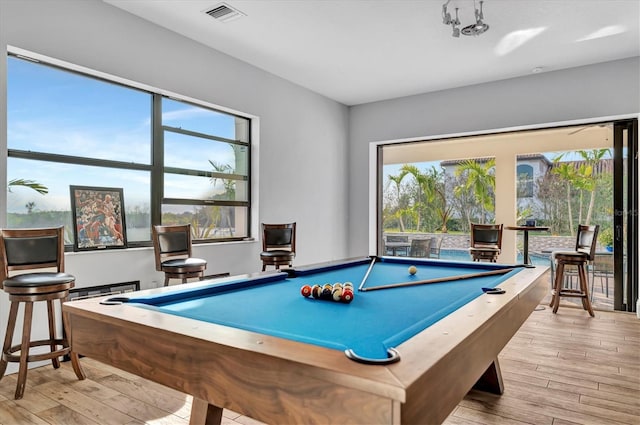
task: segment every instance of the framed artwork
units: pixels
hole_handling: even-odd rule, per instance
[[[122,248],[127,247],[123,194],[123,188],[90,187],[82,186],[70,186],[72,217],[74,225],[74,251]]]

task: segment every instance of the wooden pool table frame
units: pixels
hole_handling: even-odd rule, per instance
[[[501,393],[502,385],[497,356],[548,291],[548,279],[542,279],[548,267],[536,267],[523,270],[498,285],[507,291],[501,295],[482,295],[397,347],[403,357],[400,362],[384,366],[360,364],[349,359],[340,351],[153,311],[128,305],[101,305],[102,297],[64,303],[63,312],[71,330],[70,341],[75,352],[194,396],[190,424],[220,423],[223,407],[267,423],[335,423],[392,424],[441,423],[482,376],[494,377],[490,390]],[[177,288],[170,287],[141,291],[146,294],[159,293]],[[208,284],[204,281],[185,284],[184,288]],[[215,280],[221,282],[237,280],[237,276]]]

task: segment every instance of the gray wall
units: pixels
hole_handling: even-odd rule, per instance
[[[298,221],[298,264],[306,264],[346,256],[347,166],[348,107],[129,14],[97,0],[1,1],[0,5],[0,44],[3,54],[9,45],[127,79],[260,117],[259,146],[254,147],[260,174],[255,174],[254,197],[259,208],[256,223]],[[77,275],[78,286],[88,286],[104,283],[140,279],[144,288],[160,278],[153,268],[151,248],[123,252],[67,254],[67,267]],[[229,272],[235,274],[260,270],[259,243],[249,242],[220,245],[198,246],[195,253],[209,260],[208,272]],[[0,73],[3,90],[0,102],[0,148],[3,164],[6,144],[6,94],[4,90],[7,63],[3,58]],[[0,186],[0,199],[5,199],[6,182]],[[126,260],[127,267],[119,267]]]
[[[422,138],[431,136],[483,131],[523,126],[534,126],[567,121],[640,113],[640,57],[616,61],[459,88],[355,106],[350,108],[349,183],[349,254],[354,255],[368,252],[369,223],[366,219],[369,211],[369,145],[374,142]]]

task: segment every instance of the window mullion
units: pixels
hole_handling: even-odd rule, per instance
[[[155,93],[152,97],[152,123],[151,127],[152,137],[152,142],[151,146],[152,150],[151,194],[151,226],[161,224],[162,202],[164,195],[164,140],[162,125],[162,96]]]

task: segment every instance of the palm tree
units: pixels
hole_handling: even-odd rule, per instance
[[[405,227],[403,219],[403,215],[407,212],[404,210],[400,209],[401,187],[402,181],[407,174],[407,171],[400,170],[400,174],[396,176],[390,175],[388,176],[389,184],[393,183],[395,185],[397,196],[397,204],[394,212],[390,213],[392,217],[397,218],[400,226],[400,230],[403,232],[405,231]]]
[[[604,156],[610,152],[610,149],[594,149],[589,151],[578,151],[586,163],[586,168],[588,168],[588,180],[585,175],[587,183],[582,186],[590,192],[590,199],[586,217],[585,220],[585,224],[589,225],[591,220],[594,207],[598,180],[593,177],[593,168],[597,163],[601,161]]]
[[[228,198],[233,199],[235,194],[235,180],[230,179],[226,179],[219,177],[213,176],[215,177],[211,177],[212,184],[215,185],[219,179],[222,181],[225,191],[225,196]],[[216,161],[209,160],[209,162],[213,168],[216,173],[221,173],[230,174],[234,171],[232,167],[228,164],[223,164],[215,162]]]
[[[573,224],[573,215],[571,203],[571,190],[573,186],[573,183],[576,179],[576,173],[575,168],[571,166],[567,163],[558,164],[563,155],[559,155],[552,160],[556,166],[553,167],[552,172],[557,175],[563,180],[565,181],[568,213],[568,220],[569,228],[571,236],[575,235]]]
[[[218,180],[221,180],[225,191],[223,196],[227,199],[235,199],[235,180],[231,179],[226,179],[215,175],[210,179],[214,187]],[[208,160],[216,173],[232,174],[234,170],[229,164],[218,163],[212,160]],[[233,235],[231,220],[231,213],[228,208],[224,208],[224,212],[218,211],[220,215],[220,227],[223,227],[223,221],[226,222],[226,226],[229,230],[232,237]],[[206,232],[209,233],[215,225],[215,222],[207,226]],[[210,209],[206,208],[205,210],[209,211]],[[218,209],[222,211],[222,208]]]
[[[415,166],[406,164],[401,169],[412,175],[420,187],[419,196],[424,195],[425,203],[422,203],[422,199],[418,199],[415,203],[434,210],[440,220],[440,228],[443,233],[447,233],[447,222],[451,213],[452,207],[447,205],[446,195],[443,178],[444,173],[438,172],[435,167],[422,173]]]
[[[459,177],[463,175],[467,177],[461,186],[457,186],[454,190],[454,194],[459,197],[462,191],[472,191],[476,201],[481,207],[481,221],[483,224],[486,220],[486,213],[494,211],[495,206],[494,203],[495,177],[494,173],[495,159],[492,158],[482,162],[473,159],[464,161],[457,166],[455,170],[455,176]]]
[[[19,179],[11,179],[8,184],[8,191],[11,192],[11,188],[18,186],[30,188],[34,190],[43,195],[48,194],[48,188],[45,186],[33,180]]]
[[[412,216],[416,222],[416,230],[420,231],[421,221],[421,209],[425,208],[425,203],[423,201],[424,188],[426,184],[426,176],[422,174],[416,166],[408,164],[404,164],[401,168],[402,173],[411,175],[415,180],[417,184],[417,194],[416,192],[412,208]]]
[[[584,224],[589,225],[591,221],[594,207],[598,182],[594,175],[594,167],[611,149],[595,149],[587,151],[582,150],[576,151],[582,158],[584,162],[577,167],[566,162],[555,166],[551,172],[559,176],[566,182],[567,192],[567,200],[570,234],[574,235],[572,210],[571,201],[572,198],[571,193],[572,188],[578,190],[578,223],[583,223],[583,208],[584,192],[590,192],[590,197],[585,219]],[[557,165],[564,154],[560,154],[552,160]]]

